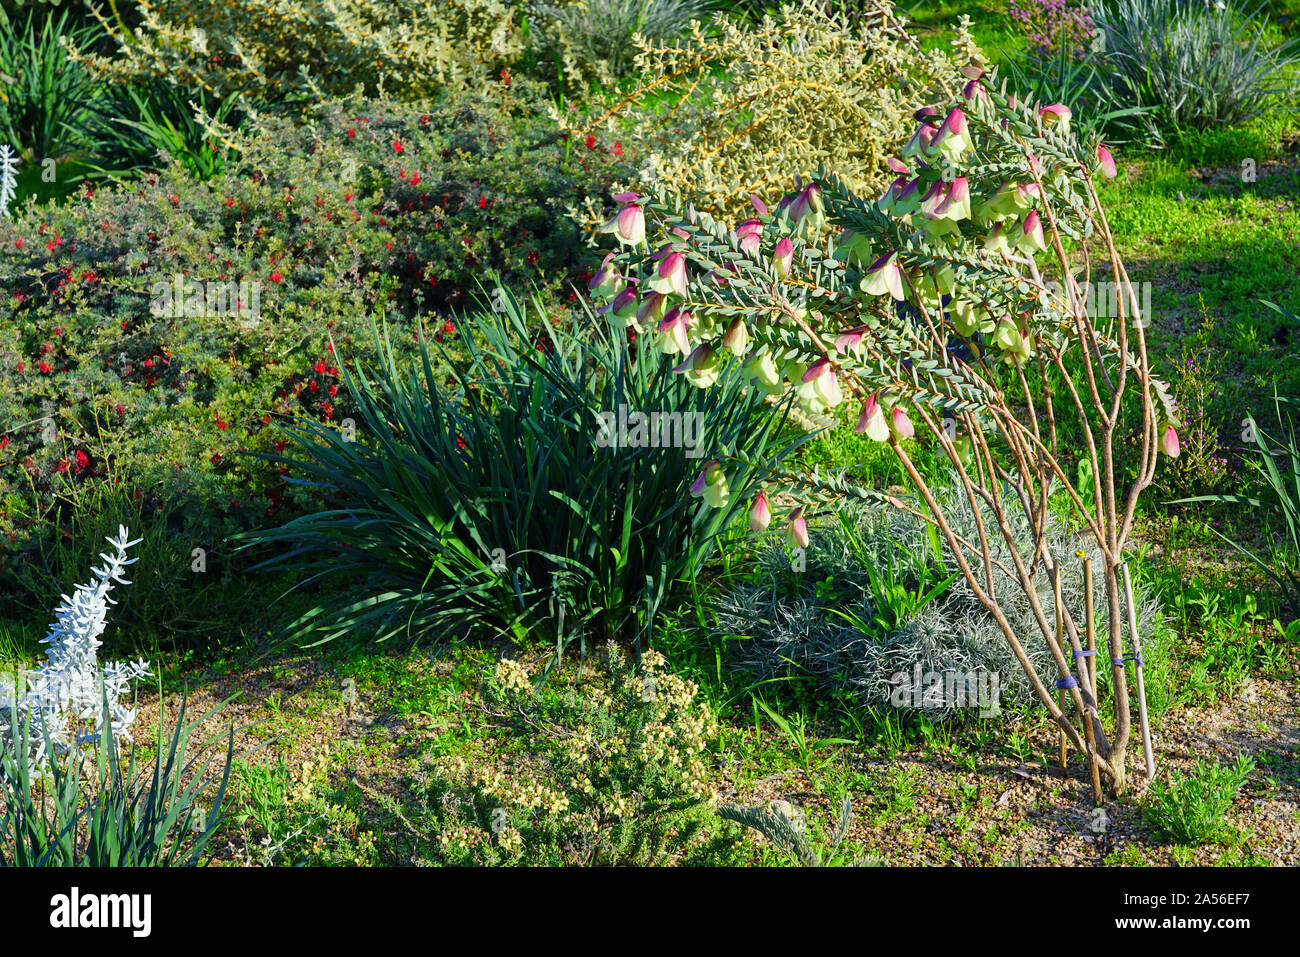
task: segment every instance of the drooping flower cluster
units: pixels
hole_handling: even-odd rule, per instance
[[[37,770],[48,768],[51,760],[95,746],[103,737],[107,716],[113,737],[128,740],[137,713],[121,700],[134,682],[150,674],[146,661],[99,663],[97,654],[106,625],[107,606],[116,603],[108,596],[115,584],[131,584],[122,576],[126,567],[139,559],[127,557],[126,550],[141,540],[130,540],[127,528],[120,526],[116,537],[107,538],[115,551],[101,554],[104,566],[92,568],[93,582],[78,586],[71,597],[64,595],[44,643],[48,645],[45,662],[26,676],[25,688],[20,681],[0,683],[0,747],[12,748],[15,741],[27,737],[31,763]]]
[[[690,208],[682,212],[653,197],[628,192],[614,198],[621,206],[603,229],[618,239],[621,251],[608,255],[591,287],[610,321],[648,336],[663,353],[683,357],[674,370],[702,389],[713,385],[731,360],[752,386],[771,396],[787,396],[805,416],[830,414],[850,397],[860,404],[855,431],[879,442],[897,442],[915,437],[914,406],[939,419],[978,409],[994,392],[991,368],[996,360],[1020,370],[1041,355],[1050,365],[1072,344],[1080,297],[1045,280],[1035,257],[1048,252],[1059,256],[1061,238],[1084,240],[1094,230],[1092,176],[1115,177],[1115,159],[1101,142],[1082,147],[1070,132],[1072,111],[1063,104],[1026,104],[996,88],[980,68],[968,67],[965,87],[942,110],[930,105],[916,111],[917,130],[888,165],[897,177],[874,203],[851,194],[829,173],[797,186],[771,213],[759,197],[750,197],[756,215],[729,230]],[[724,460],[714,459],[703,468],[690,491],[716,508],[729,501]],[[1176,412],[1164,402],[1157,428],[1163,451],[1178,455]],[[788,514],[787,535],[794,545],[807,540],[806,513],[797,507]],[[765,495],[751,506],[751,527],[763,531],[771,521],[771,507]],[[1109,353],[1126,351],[1121,333],[1105,332]],[[958,455],[969,459],[969,438],[949,434]]]

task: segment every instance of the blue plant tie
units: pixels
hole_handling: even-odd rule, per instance
[[[1084,658],[1094,656],[1097,654],[1096,649],[1092,650],[1077,650],[1073,651],[1073,656],[1076,658]]]
[[[1058,689],[1064,690],[1080,686],[1078,681],[1074,676],[1070,675],[1057,680],[1056,685]]]
[[[1122,665],[1129,661],[1134,661],[1137,668],[1143,667],[1143,659],[1140,650],[1133,655],[1117,658],[1111,658],[1112,663],[1116,665]]]

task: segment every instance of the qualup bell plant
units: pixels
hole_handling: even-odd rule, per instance
[[[1134,666],[1149,774],[1152,766],[1142,698],[1140,643],[1130,617],[1133,654],[1125,654],[1125,609],[1132,607],[1125,557],[1138,496],[1153,478],[1159,450],[1176,451],[1176,411],[1166,388],[1151,372],[1137,297],[1113,242],[1094,183],[1116,173],[1112,156],[1100,142],[1081,142],[1071,133],[1069,108],[1019,101],[993,76],[971,65],[964,88],[916,112],[916,131],[889,164],[897,177],[881,196],[859,196],[824,169],[771,209],[754,196],[755,216],[733,228],[659,195],[622,194],[608,229],[620,248],[604,269],[619,280],[601,286],[610,320],[635,326],[645,342],[682,358],[675,370],[710,388],[714,378],[698,376],[722,355],[734,353],[751,386],[775,396],[791,393],[802,412],[856,418],[856,430],[888,445],[914,483],[916,497],[906,500],[834,477],[768,471],[768,482],[796,499],[783,522],[773,520],[767,494],[752,505],[753,528],[779,527],[794,546],[807,544],[811,514],[843,496],[880,500],[923,517],[951,547],[965,580],[996,621],[1042,703],[1070,744],[1087,756],[1098,795],[1101,775],[1122,792],[1131,724],[1128,666]],[[1073,609],[1059,601],[1058,574],[1067,561],[1082,562],[1092,596],[1092,562],[1098,562],[1109,633],[1097,651],[1092,597]],[[912,457],[922,442],[937,448],[951,465],[954,499],[927,484]],[[724,482],[727,470],[753,464],[743,447],[717,451],[696,485],[701,496]],[[999,599],[1008,577],[1027,595],[1037,634],[1014,630]],[[1068,556],[1048,542],[1049,508],[1062,513],[1092,541]],[[1117,477],[1116,447],[1132,435],[1137,449],[1136,468],[1125,488]],[[959,501],[976,516],[974,536],[960,534],[945,513],[944,501]],[[1099,709],[1097,654],[1110,657],[1110,708]],[[1026,650],[1032,642],[1046,642],[1055,674],[1039,674]],[[1018,509],[1032,529],[1030,546],[1018,545],[1011,528]],[[1098,279],[1115,289],[1114,308],[1096,309]],[[1040,575],[1058,600],[1040,600]]]

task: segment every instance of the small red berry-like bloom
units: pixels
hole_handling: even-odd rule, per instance
[[[47,362],[42,359],[38,366],[39,371],[43,374],[49,374],[52,370],[52,366]]]
[[[15,240],[15,246],[18,248],[22,248],[25,242],[20,238]]]
[[[220,418],[216,419],[216,424],[219,430],[226,430],[229,424]]]
[[[68,460],[64,459],[59,462],[57,469],[60,474],[66,473],[69,469],[69,464]]]
[[[82,450],[77,450],[74,457],[73,470],[75,474],[79,475],[86,471],[89,466],[90,462],[89,456]]]
[[[585,141],[586,145],[588,149],[594,149],[596,144],[594,134],[588,134]]]
[[[313,368],[318,373],[323,374],[327,372],[328,367],[324,361],[325,360],[317,360]]]
[[[331,385],[328,390],[331,397],[337,397],[338,393],[338,385]]]
[[[21,361],[17,363],[16,369],[19,373],[25,371],[25,363]]]
[[[526,258],[527,263],[531,266],[535,266],[539,260],[539,255],[536,250],[531,250],[528,254]]]
[[[270,278],[272,282],[277,283],[281,282],[283,276],[278,270],[271,273]]]
[[[615,141],[612,150],[613,154],[617,157],[623,157],[623,150],[619,141]]]
[[[348,128],[347,133],[348,138],[355,138],[355,128]]]
[[[124,407],[120,402],[115,407],[116,413],[120,416],[124,416],[126,411]]]
[[[393,148],[396,153],[401,154],[404,152],[404,147],[401,141],[399,140],[393,142]]]
[[[488,206],[488,201],[485,193],[481,193],[478,201],[478,205],[480,209],[486,209]]]
[[[210,460],[212,465],[219,465],[222,460],[222,456],[218,453],[214,453]]]

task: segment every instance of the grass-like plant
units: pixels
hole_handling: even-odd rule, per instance
[[[765,806],[748,806],[731,803],[719,808],[719,816],[759,832],[794,866],[817,867],[845,863],[841,849],[852,821],[853,803],[851,795],[846,795],[842,800],[838,814],[831,829],[824,835],[811,834],[807,819],[803,811],[784,801],[773,801]],[[852,859],[851,864],[865,866],[882,866],[886,861],[878,855],[869,854]]]
[[[1178,499],[1170,504],[1188,504],[1209,502],[1237,504],[1256,510],[1265,517],[1267,531],[1270,537],[1268,554],[1262,554],[1244,546],[1207,525],[1210,531],[1230,544],[1264,572],[1277,587],[1292,614],[1300,615],[1300,473],[1300,439],[1297,435],[1293,414],[1300,404],[1296,400],[1279,396],[1275,388],[1274,401],[1276,415],[1282,431],[1273,436],[1252,418],[1248,419],[1242,438],[1252,446],[1246,450],[1252,455],[1244,462],[1263,494],[1256,496],[1237,494],[1209,494]]]
[[[102,33],[99,27],[70,22],[71,11],[66,9],[59,15],[34,7],[24,20],[0,31],[0,73],[13,77],[15,82],[6,85],[0,103],[0,139],[12,143],[27,162],[39,163],[89,145],[88,125],[85,121],[99,93],[90,73],[70,58],[68,50],[89,48]]]
[[[1085,137],[1104,135],[1111,144],[1120,144],[1135,138],[1143,128],[1141,118],[1155,108],[1149,105],[1129,105],[1112,101],[1108,96],[1103,64],[1098,55],[1089,50],[1079,53],[1062,44],[1051,50],[1034,50],[1003,56],[1003,73],[1012,87],[1033,99],[1048,103],[1062,103],[1073,111],[1079,134]]]
[[[1181,126],[1200,130],[1236,125],[1263,112],[1271,97],[1294,89],[1293,73],[1300,56],[1293,41],[1270,50],[1261,46],[1268,20],[1262,4],[1251,9],[1237,2],[1205,4],[1197,0],[1109,0],[1094,11],[1108,97],[1115,107],[1151,107],[1153,112],[1146,117],[1148,129],[1159,136]]]
[[[206,773],[210,759],[199,762],[191,747],[191,736],[204,719],[186,723],[186,703],[182,701],[171,736],[163,737],[161,713],[156,753],[150,768],[139,774],[134,745],[124,768],[118,737],[106,735],[91,757],[78,752],[40,768],[31,757],[33,728],[26,723],[21,734],[0,747],[0,789],[4,793],[0,818],[0,866],[76,866],[99,867],[194,866],[199,864],[220,824],[233,755],[235,729],[231,729],[221,778]],[[203,793],[216,784],[210,807],[202,807]],[[55,747],[44,727],[44,750]],[[105,697],[104,722],[112,722]],[[18,719],[11,706],[11,720]]]
[[[531,309],[501,289],[496,310],[471,316],[460,325],[470,357],[461,368],[450,364],[451,386],[443,385],[423,341],[420,362],[401,369],[387,344],[378,344],[381,364],[372,371],[348,370],[347,386],[359,409],[355,435],[304,419],[286,427],[297,448],[276,460],[324,491],[331,507],[246,536],[249,542],[288,547],[265,566],[301,569],[304,584],[327,578],[346,583],[345,600],[317,606],[290,627],[295,634],[316,633],[322,642],[349,633],[381,640],[400,633],[437,639],[451,634],[530,636],[565,644],[574,637],[631,639],[646,633],[661,602],[683,576],[697,571],[756,485],[757,468],[730,476],[730,488],[702,482],[715,457],[743,443],[766,459],[783,417],[735,382],[719,390],[700,390],[674,371],[670,359],[583,314],[570,328],[553,325],[536,302]],[[697,489],[720,509],[701,507],[687,492],[697,479]],[[649,417],[639,434],[631,422],[637,413]]]
[[[1145,810],[1148,821],[1172,841],[1183,845],[1199,845],[1215,839],[1227,826],[1225,816],[1254,765],[1253,759],[1240,755],[1236,762],[1224,766],[1199,759],[1191,772],[1179,772],[1153,783]]]

